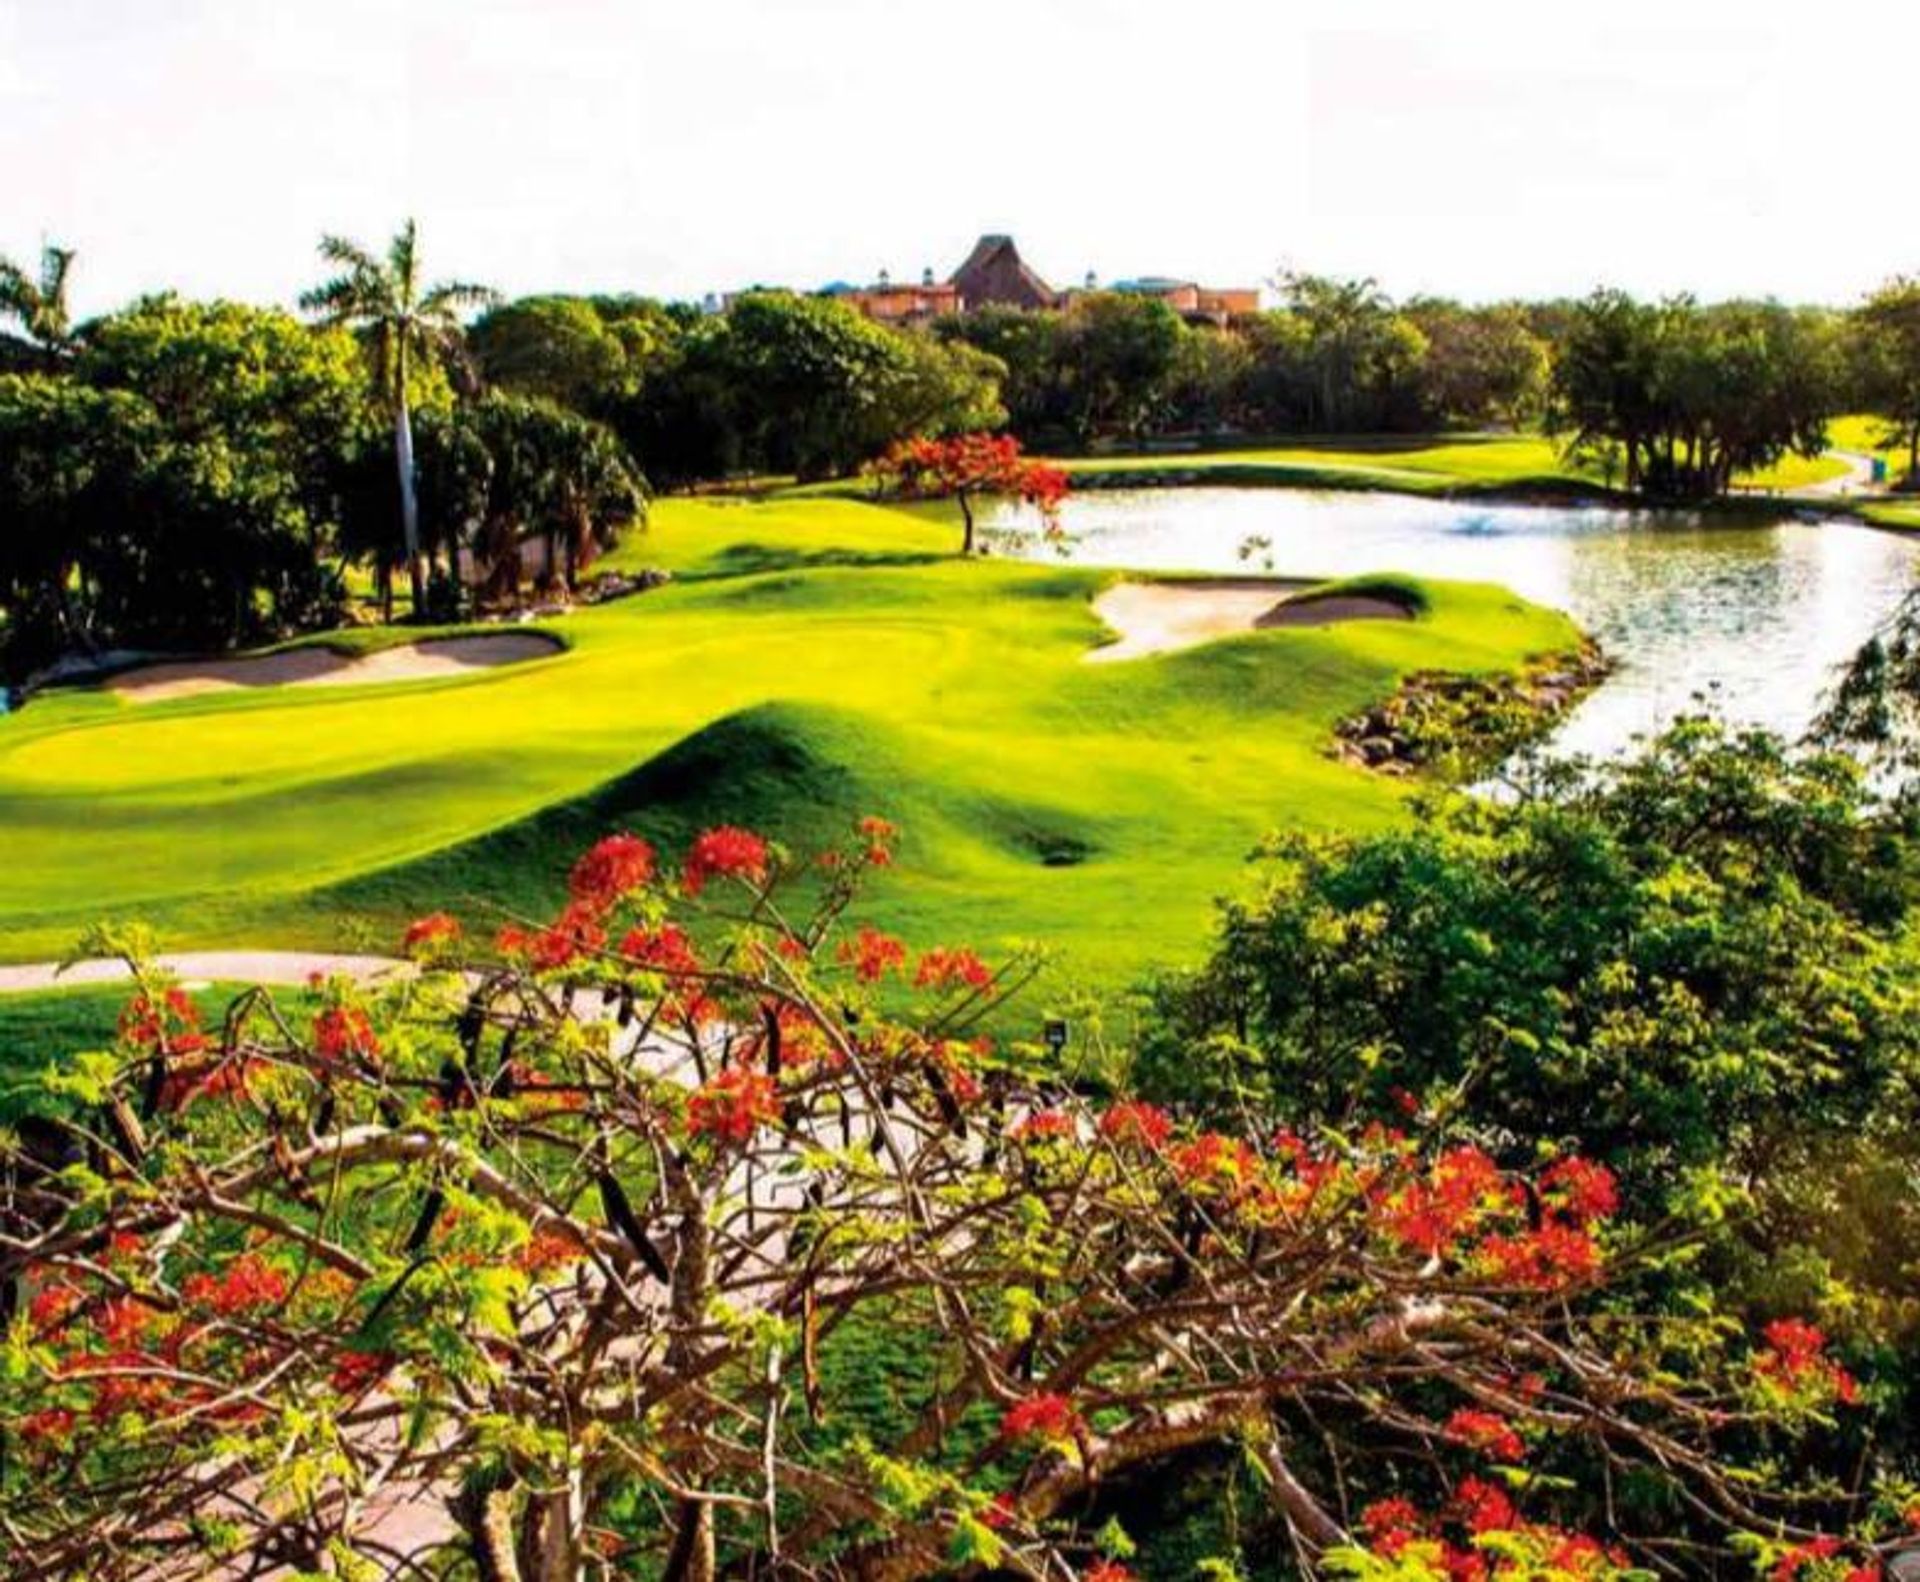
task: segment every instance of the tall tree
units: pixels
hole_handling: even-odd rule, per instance
[[[1339,432],[1380,424],[1392,404],[1393,388],[1406,382],[1426,357],[1427,343],[1416,327],[1398,312],[1373,279],[1350,280],[1290,273],[1281,279],[1289,311],[1307,330],[1308,359],[1315,377],[1316,426],[1324,432]]]
[[[424,366],[459,356],[462,345],[461,311],[487,306],[496,299],[489,289],[460,281],[422,286],[416,224],[410,218],[390,242],[385,258],[379,258],[348,239],[330,235],[321,239],[320,255],[343,272],[303,295],[302,306],[321,315],[325,322],[357,329],[369,339],[377,398],[392,418],[404,540],[416,617],[426,604],[425,570],[420,552],[418,508],[408,387],[410,365],[417,358]]]
[[[1920,277],[1895,277],[1871,294],[1856,315],[1860,351],[1859,370],[1863,393],[1871,409],[1890,423],[1899,442],[1908,449],[1908,485],[1920,485]]]
[[[38,349],[48,369],[56,368],[72,347],[72,331],[67,295],[68,278],[75,255],[73,250],[50,245],[43,247],[38,277],[31,276],[11,260],[0,259],[0,320],[15,320],[28,340]]]

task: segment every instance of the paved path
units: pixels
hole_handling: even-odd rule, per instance
[[[215,981],[285,987],[303,987],[315,974],[368,979],[403,964],[394,958],[374,955],[249,949],[163,953],[154,963],[186,981]],[[131,976],[125,963],[115,958],[80,961],[63,969],[57,961],[0,966],[0,994],[124,982]]]
[[[1875,484],[1873,476],[1873,457],[1863,453],[1830,449],[1824,455],[1847,464],[1849,470],[1840,476],[1801,486],[1786,492],[1790,497],[1824,499],[1849,497],[1859,495],[1876,495],[1885,492],[1885,484]]]

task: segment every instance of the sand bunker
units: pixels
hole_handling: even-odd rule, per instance
[[[362,656],[344,655],[322,647],[305,647],[257,657],[159,663],[122,673],[106,683],[109,689],[136,702],[155,702],[251,687],[357,685],[456,677],[472,671],[552,656],[562,646],[549,636],[522,632],[436,639],[390,648]]]
[[[1087,651],[1088,662],[1109,662],[1182,649],[1246,631],[1288,627],[1311,627],[1358,619],[1411,619],[1411,605],[1383,594],[1336,592],[1298,597],[1297,591],[1315,584],[1272,580],[1222,580],[1160,583],[1120,583],[1106,590],[1093,602],[1094,612],[1119,635],[1119,641]]]

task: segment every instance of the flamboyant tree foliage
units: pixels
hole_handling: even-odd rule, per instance
[[[952,946],[921,951],[854,920],[861,881],[892,858],[894,829],[873,818],[804,866],[750,830],[710,829],[674,864],[635,835],[609,836],[579,859],[561,912],[471,947],[452,915],[424,916],[406,932],[408,963],[368,989],[331,981],[301,1016],[250,990],[213,1026],[123,938],[139,980],[114,1048],[57,1065],[45,1089],[63,1108],[8,1134],[0,1267],[7,1294],[0,1511],[7,1575],[109,1579],[207,1574],[439,1575],[461,1555],[482,1579],[1015,1576],[1123,1582],[1131,1538],[1094,1514],[1106,1494],[1203,1446],[1238,1446],[1258,1467],[1297,1556],[1383,1579],[1615,1575],[1663,1535],[1572,1524],[1608,1512],[1615,1479],[1663,1491],[1685,1536],[1668,1558],[1702,1565],[1702,1531],[1744,1530],[1770,1565],[1870,1563],[1872,1532],[1822,1532],[1782,1471],[1788,1434],[1847,1412],[1862,1390],[1811,1325],[1790,1319],[1749,1335],[1704,1309],[1656,1317],[1607,1294],[1675,1243],[1624,1221],[1610,1172],[1572,1153],[1508,1169],[1476,1141],[1416,1115],[1403,1130],[1204,1125],[1148,1103],[1062,1091],[1006,1004],[1031,971]],[[855,1382],[886,1344],[897,1372],[878,1395]]]
[[[964,522],[963,554],[972,554],[976,546],[975,502],[983,495],[1008,495],[1039,509],[1047,535],[1057,536],[1059,507],[1070,486],[1065,470],[1024,457],[1019,440],[1010,435],[972,433],[943,438],[918,437],[895,446],[882,462],[881,471],[905,497],[955,498]]]

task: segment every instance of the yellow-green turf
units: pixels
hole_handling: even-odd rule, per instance
[[[1122,477],[1129,474],[1178,474],[1190,470],[1232,481],[1390,489],[1412,493],[1459,492],[1564,493],[1598,488],[1608,482],[1602,468],[1570,462],[1550,437],[1525,433],[1298,438],[1232,449],[1070,459],[1061,463],[1071,474]],[[1825,455],[1812,458],[1787,456],[1772,468],[1739,476],[1736,483],[1747,489],[1787,490],[1842,476],[1847,463]]]
[[[570,646],[555,657],[456,679],[352,688],[264,688],[140,705],[103,691],[42,695],[0,726],[0,959],[59,955],[91,920],[139,916],[156,924],[166,945],[367,945],[435,905],[485,916],[552,902],[572,853],[608,827],[634,827],[671,846],[711,822],[743,822],[803,847],[871,811],[904,826],[898,869],[877,884],[863,913],[921,943],[1048,942],[1080,981],[1107,988],[1201,949],[1214,896],[1233,887],[1249,849],[1275,827],[1370,827],[1395,817],[1405,790],[1329,758],[1330,728],[1415,668],[1491,671],[1574,642],[1568,621],[1492,585],[1412,584],[1421,618],[1247,634],[1176,655],[1091,667],[1081,657],[1106,635],[1089,602],[1114,572],[952,557],[959,531],[950,509],[907,512],[842,498],[775,501],[667,500],[619,560],[673,569],[671,586],[547,623]]]

